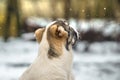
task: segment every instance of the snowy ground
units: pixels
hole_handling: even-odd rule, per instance
[[[75,80],[120,80],[120,43],[112,42],[104,42],[100,43],[96,42],[90,45],[89,51],[87,52],[84,51],[85,46],[86,42],[80,42],[77,47],[77,51],[74,51],[74,58],[73,71],[75,76]],[[11,39],[9,42],[5,43],[0,38],[0,80],[18,80],[19,77],[29,65],[30,64],[31,64],[37,55],[38,49],[38,45],[36,42],[28,41],[21,39]]]

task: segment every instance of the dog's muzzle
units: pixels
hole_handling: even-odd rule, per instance
[[[66,31],[68,32],[68,37],[66,41],[66,49],[69,50],[69,46],[72,45],[72,46],[75,45],[76,41],[79,40],[79,35],[76,29],[75,29],[69,25],[69,24],[66,20],[60,19],[61,20],[57,20],[56,23],[58,24],[58,28],[60,26],[62,26],[65,30]]]

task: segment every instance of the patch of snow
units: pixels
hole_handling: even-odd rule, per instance
[[[35,39],[35,36],[34,32],[29,32],[31,33],[25,33],[21,35],[22,38],[26,40],[30,40]]]
[[[90,28],[89,22],[85,21],[80,21],[80,25],[79,23],[80,27],[79,26],[80,31],[84,31],[85,32],[89,30]]]
[[[108,42],[98,43],[94,43],[90,45],[90,50],[87,52],[83,52],[86,42],[80,42],[77,47],[78,49],[78,51],[73,51],[74,55],[73,71],[75,76],[75,80],[118,80],[120,77],[120,54],[113,54],[116,53],[115,50],[118,46],[118,50],[120,48],[118,43],[114,42]],[[37,42],[27,41],[19,38],[17,39],[10,39],[9,42],[6,43],[1,40],[3,39],[0,39],[0,80],[18,80],[18,79],[20,76],[33,61],[37,55],[38,50],[38,46]]]
[[[98,19],[84,20],[76,20],[72,18],[69,20],[70,26],[71,26],[75,28],[80,30],[81,31],[85,32],[91,29],[96,30],[94,31],[99,31],[103,32],[103,34],[107,36],[112,35],[114,37],[116,37],[117,34],[120,34],[120,24],[116,22],[111,20],[112,21],[110,21],[103,19]],[[32,25],[45,26],[53,20],[41,18],[35,17],[31,17],[27,19],[26,22],[29,26],[29,24]],[[106,8],[103,9],[106,10]],[[83,12],[85,11],[83,10],[82,10]]]
[[[113,35],[112,36],[114,37],[119,34],[120,34],[120,24],[117,23],[113,21],[110,21],[112,22],[108,22],[110,23],[106,25],[103,31],[103,34],[107,36]]]
[[[47,25],[51,20],[46,19],[42,18],[35,17],[31,17],[27,19],[26,22],[28,25],[34,25],[43,26],[43,27]]]

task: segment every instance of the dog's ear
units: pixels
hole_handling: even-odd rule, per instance
[[[45,28],[40,28],[35,31],[35,36],[38,43],[40,43],[42,39],[43,34],[45,30]]]

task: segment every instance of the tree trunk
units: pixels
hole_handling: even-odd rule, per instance
[[[13,17],[14,15],[16,19],[16,25],[15,25],[17,30],[17,34],[16,32],[17,36],[20,36],[20,22],[19,11],[18,4],[18,0],[7,0],[6,14],[5,26],[4,27],[3,33],[4,41],[6,42],[10,36],[10,29],[11,21]]]
[[[70,13],[71,5],[71,0],[64,0],[64,17],[67,21],[70,17]]]

